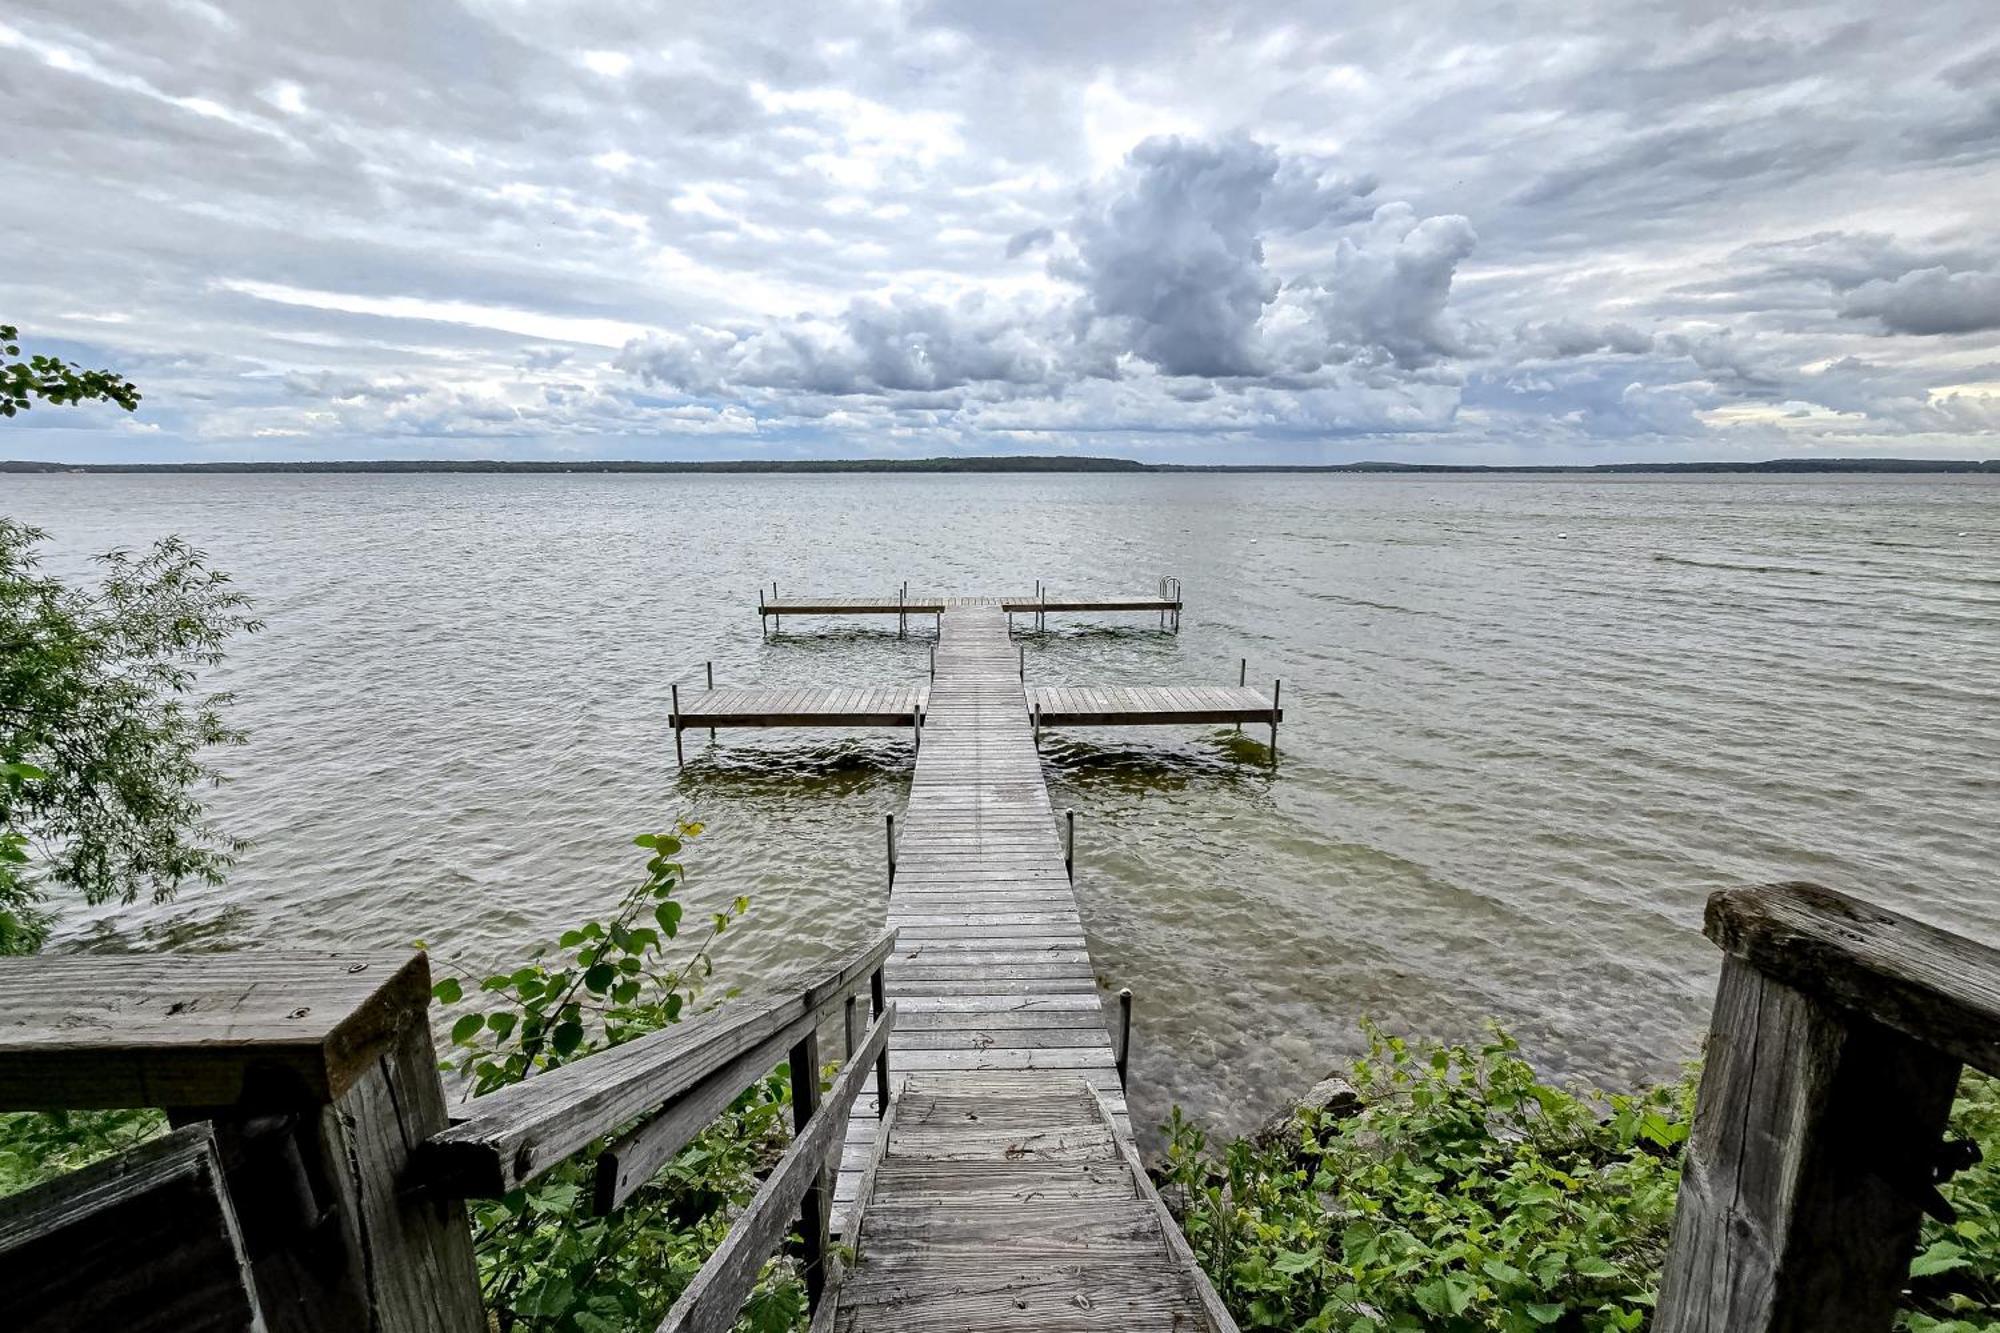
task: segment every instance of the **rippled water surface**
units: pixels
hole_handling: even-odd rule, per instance
[[[1174,1102],[1243,1128],[1357,1046],[1356,1018],[1453,1037],[1498,1017],[1548,1071],[1609,1084],[1669,1072],[1695,1049],[1718,961],[1698,929],[1705,894],[1742,882],[1808,876],[1991,940],[2000,928],[2000,484],[1975,478],[1512,479],[1268,476],[563,477],[0,477],[0,510],[51,529],[50,567],[75,572],[88,552],[181,531],[234,573],[269,624],[218,675],[252,734],[215,806],[228,829],[256,840],[225,889],[192,889],[171,905],[67,916],[64,940],[138,945],[380,947],[422,936],[443,952],[496,960],[600,907],[638,868],[627,837],[678,813],[709,823],[692,856],[697,897],[753,896],[752,924],[728,942],[724,970],[746,980],[865,933],[883,916],[882,814],[900,808],[911,767],[906,734],[729,733],[676,774],[666,721],[670,683],[698,681],[711,659],[719,682],[914,682],[926,671],[926,635],[899,642],[881,623],[798,622],[760,638],[756,588],[848,594],[892,589],[1151,588],[1161,572],[1181,576],[1190,608],[1176,637],[1144,615],[1067,620],[1023,638],[1030,682],[1234,681],[1240,656],[1259,685],[1282,676],[1287,715],[1276,772],[1226,728],[1073,733],[1047,747],[1055,804],[1080,811],[1078,892],[1103,983],[1137,992],[1134,1100],[1148,1122]]]

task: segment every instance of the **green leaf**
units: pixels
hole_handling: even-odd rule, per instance
[[[607,963],[600,963],[587,970],[584,976],[584,985],[594,994],[603,994],[618,978],[618,970],[614,965]]]
[[[1318,1256],[1308,1251],[1282,1251],[1272,1264],[1273,1269],[1282,1274],[1293,1276],[1311,1269],[1318,1261]]]
[[[463,990],[462,985],[458,978],[449,977],[433,986],[433,995],[436,1000],[444,1004],[454,1004],[462,1000]]]
[[[1546,1325],[1558,1322],[1565,1314],[1567,1307],[1562,1304],[1531,1303],[1524,1307],[1526,1313],[1537,1323]]]
[[[654,915],[664,935],[669,939],[677,937],[679,924],[683,915],[682,905],[677,902],[668,901],[660,904],[655,910]]]
[[[516,1023],[516,1016],[511,1012],[502,1010],[493,1012],[487,1016],[486,1025],[496,1036],[500,1040],[504,1041],[511,1033]]]
[[[470,1013],[461,1016],[454,1024],[450,1034],[453,1043],[462,1045],[470,1043],[483,1029],[485,1021],[483,1014]]]
[[[1948,1241],[1939,1241],[1930,1245],[1913,1260],[1909,1269],[1911,1277],[1926,1277],[1967,1267],[1969,1263],[1961,1246]]]
[[[581,1045],[584,1034],[581,1024],[574,1021],[566,1021],[557,1025],[551,1035],[551,1045],[558,1056],[569,1056]]]

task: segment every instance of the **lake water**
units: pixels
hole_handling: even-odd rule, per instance
[[[677,775],[666,721],[670,682],[696,682],[711,659],[719,682],[917,682],[927,670],[926,634],[898,642],[891,622],[789,622],[782,637],[759,637],[758,586],[834,594],[892,590],[1151,589],[1162,572],[1181,576],[1189,608],[1178,636],[1143,615],[1065,619],[1024,638],[1030,682],[1234,681],[1243,656],[1257,685],[1282,676],[1287,717],[1275,773],[1224,728],[1060,734],[1046,750],[1055,806],[1079,811],[1078,894],[1103,983],[1137,992],[1133,1089],[1138,1119],[1155,1124],[1172,1102],[1242,1129],[1358,1047],[1357,1018],[1457,1038],[1497,1017],[1547,1072],[1609,1085],[1670,1073],[1697,1048],[1719,960],[1698,930],[1706,894],[1742,882],[1808,877],[1991,940],[2000,928],[2000,484],[1981,478],[1506,479],[1276,476],[562,476],[0,476],[0,510],[51,529],[50,568],[75,572],[88,552],[180,531],[233,573],[269,624],[217,674],[253,740],[224,759],[235,780],[214,802],[226,829],[256,840],[225,889],[192,888],[170,905],[66,914],[68,945],[379,948],[423,937],[442,953],[495,962],[601,908],[639,869],[629,836],[680,816],[709,824],[690,856],[696,900],[752,896],[751,922],[725,943],[723,973],[746,982],[875,929],[884,911],[882,815],[901,807],[910,770],[908,734],[725,733],[717,751],[690,732],[690,767]]]

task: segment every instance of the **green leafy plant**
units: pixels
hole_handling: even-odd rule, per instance
[[[1174,1110],[1165,1177],[1182,1203],[1185,1229],[1208,1275],[1243,1327],[1349,1333],[1431,1330],[1439,1333],[1640,1330],[1650,1325],[1692,1113],[1694,1077],[1627,1095],[1578,1094],[1539,1082],[1512,1039],[1496,1028],[1479,1048],[1402,1040],[1364,1023],[1369,1049],[1350,1069],[1363,1109],[1349,1116],[1300,1110],[1285,1137],[1233,1141],[1217,1156],[1208,1152],[1205,1133]],[[1971,1165],[1939,1186],[1953,1218],[1926,1218],[1897,1327],[1907,1333],[2000,1333],[2000,1081],[1967,1071],[1952,1112],[1951,1133],[1977,1150]]]
[[[590,1185],[596,1149],[579,1155],[520,1191],[474,1207],[473,1220],[483,1295],[502,1328],[604,1333],[655,1326],[725,1234],[731,1213],[749,1201],[761,1172],[783,1150],[789,1129],[790,1078],[782,1066],[750,1088],[675,1160],[608,1218],[592,1214]],[[437,999],[456,1011],[445,1068],[461,1076],[478,1096],[670,1025],[693,1013],[713,972],[711,947],[750,906],[744,897],[708,917],[692,942],[683,938],[685,869],[675,857],[701,826],[684,822],[672,832],[643,835],[634,841],[648,852],[645,879],[624,895],[608,917],[583,922],[512,970],[446,977],[434,987]],[[787,1262],[769,1265],[745,1309],[741,1326],[762,1333],[798,1327],[805,1313],[804,1288]]]
[[[114,372],[89,370],[51,355],[32,355],[25,361],[14,360],[0,361],[0,416],[11,417],[30,408],[36,399],[55,405],[71,405],[89,401],[107,401],[133,412],[143,396],[132,383]],[[16,326],[0,324],[0,354],[12,359],[22,355]]]
[[[167,1128],[165,1115],[155,1109],[98,1111],[15,1112],[0,1114],[0,1198],[142,1143]]]
[[[244,845],[221,834],[207,819],[197,790],[223,779],[207,758],[211,747],[239,742],[243,735],[222,719],[229,695],[196,693],[198,671],[219,663],[229,637],[261,628],[225,574],[209,568],[201,553],[176,537],[163,540],[141,554],[116,550],[99,558],[103,578],[95,588],[75,586],[40,571],[37,547],[45,532],[0,516],[0,953],[32,952],[46,936],[46,887],[61,884],[81,891],[88,902],[133,901],[144,891],[164,900],[189,880],[216,882]]]
[[[2000,1333],[2000,1080],[1968,1071],[1962,1078],[1951,1116],[1951,1134],[1978,1149],[1978,1159],[1943,1183],[1939,1191],[1955,1216],[1949,1219],[1926,1217],[1913,1265],[1907,1308],[1899,1315],[1898,1328],[1915,1333]]]
[[[1261,1148],[1239,1139],[1214,1163],[1204,1153],[1204,1135],[1174,1112],[1167,1173],[1186,1198],[1186,1233],[1219,1291],[1245,1328],[1382,1333],[1387,1330],[1485,1331],[1636,1330],[1647,1324],[1679,1179],[1676,1156],[1687,1131],[1693,1090],[1686,1083],[1627,1096],[1585,1099],[1538,1082],[1512,1039],[1496,1029],[1480,1048],[1404,1041],[1367,1026],[1368,1050],[1351,1071],[1365,1108],[1348,1119],[1301,1111],[1287,1140]]]

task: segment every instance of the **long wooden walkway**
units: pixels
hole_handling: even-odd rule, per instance
[[[840,1329],[1217,1329],[1203,1279],[1178,1253],[1129,1152],[1130,1128],[1079,914],[1034,740],[1005,611],[995,604],[947,608],[887,914],[899,940],[886,980],[900,1018],[891,1039],[891,1068],[908,1083],[893,1099],[887,1129],[857,1106],[836,1196],[836,1214],[860,1261],[840,1290],[834,1326]]]

